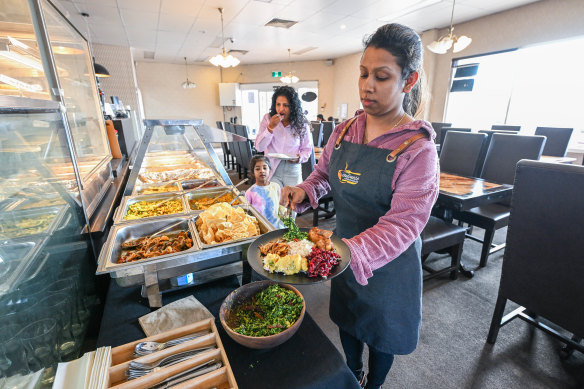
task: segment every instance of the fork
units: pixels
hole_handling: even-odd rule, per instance
[[[173,365],[179,363],[205,351],[215,348],[214,346],[205,347],[174,354],[167,357],[163,358],[156,362],[152,363],[143,363],[135,361],[131,361],[128,369],[126,372],[128,379],[134,379],[150,373],[160,368]]]
[[[164,343],[161,343],[150,341],[138,343],[135,347],[134,356],[139,356],[148,355],[154,352],[186,342],[209,333],[209,331],[200,331],[182,337],[170,340]]]

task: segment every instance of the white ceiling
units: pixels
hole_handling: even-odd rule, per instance
[[[204,62],[210,57],[220,52],[221,30],[219,7],[224,7],[225,36],[234,38],[232,42],[226,38],[226,49],[249,50],[245,55],[236,54],[243,64],[288,62],[288,47],[292,52],[292,61],[316,60],[340,57],[361,50],[363,37],[374,32],[376,28],[390,21],[405,24],[420,32],[431,29],[449,27],[453,0],[95,0],[54,0],[58,6],[79,30],[86,34],[86,22],[89,26],[92,42],[133,47],[136,61],[144,60],[144,51],[154,52],[154,62],[183,62],[186,56],[190,62]],[[454,24],[463,22],[531,3],[538,0],[458,0],[455,7]],[[263,26],[270,20],[277,18],[299,21],[292,28],[286,29]],[[299,55],[293,53],[311,47],[316,48]],[[91,17],[83,18],[80,12],[87,12]]]

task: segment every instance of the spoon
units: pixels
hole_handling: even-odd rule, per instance
[[[231,188],[228,188],[220,193],[209,202],[212,204],[216,201],[215,200],[232,190]],[[236,185],[235,185],[233,189],[234,189],[246,182],[248,181],[248,178],[246,178],[240,182]]]
[[[147,341],[139,343],[135,346],[135,355],[147,355],[157,351],[183,343],[204,335],[210,332],[208,331],[201,331],[179,338],[170,340],[164,343],[162,343],[151,341]]]

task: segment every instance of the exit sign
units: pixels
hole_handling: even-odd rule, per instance
[[[272,77],[281,77],[281,71],[273,71],[272,73]]]

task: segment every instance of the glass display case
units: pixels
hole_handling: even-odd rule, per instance
[[[60,174],[62,168],[73,170],[73,161],[65,128],[66,117],[57,102],[17,97],[0,97],[0,383],[10,387],[27,379],[39,379],[45,387],[52,383],[57,362],[78,358],[91,314],[96,302],[93,286],[93,267],[94,255],[87,229],[87,220],[81,200],[77,179]]]
[[[241,192],[233,186],[229,177],[214,151],[212,143],[248,141],[242,137],[203,125],[201,120],[146,120],[143,138],[124,192],[124,196],[114,215],[114,225],[100,253],[97,274],[109,274],[121,286],[143,285],[142,294],[148,298],[151,307],[161,307],[160,292],[180,286],[195,285],[225,276],[242,272],[242,251],[257,235],[271,231],[275,228],[258,212],[248,204]],[[197,220],[202,211],[199,205],[233,201],[233,206],[225,206],[228,210],[220,221],[226,221],[224,232],[228,234],[231,227],[233,233],[247,222],[258,222],[254,234],[243,234],[213,244],[204,238]],[[166,242],[171,241],[172,250],[157,250],[157,239]],[[234,212],[241,219],[239,224],[229,222],[228,212]],[[140,242],[153,245],[144,253]],[[175,245],[174,238],[178,243],[188,240],[188,244]]]
[[[73,164],[53,158],[50,168],[51,172],[65,181],[74,181],[79,177],[80,196],[88,216],[92,215],[113,178],[110,165],[111,155],[99,102],[97,89],[88,42],[83,37],[48,0],[0,0],[0,9],[8,11],[0,14],[0,96],[16,96],[26,98],[51,100],[63,104],[62,110],[66,113],[65,134],[71,141],[70,146]],[[53,150],[57,145],[53,131],[32,132],[35,134],[27,134],[27,144],[44,145],[47,156],[53,153],[59,154],[59,150]]]

